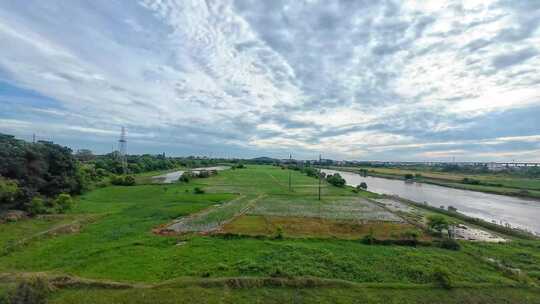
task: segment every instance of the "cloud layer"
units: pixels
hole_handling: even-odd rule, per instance
[[[314,158],[321,152],[329,157],[351,159],[447,160],[453,158],[464,160],[540,160],[540,4],[536,1],[421,1],[422,5],[399,1],[209,1],[144,0],[140,1],[34,1],[6,1],[0,5],[0,131],[27,138],[33,134],[78,148],[85,147],[101,152],[110,151],[122,124],[129,129],[129,147],[132,152],[166,152],[179,155],[196,154],[243,157],[265,155],[282,157],[291,152],[302,158]]]

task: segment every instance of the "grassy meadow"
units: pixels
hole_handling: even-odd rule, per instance
[[[18,278],[39,272],[49,276],[62,275],[101,282],[122,282],[134,286],[129,289],[110,289],[103,285],[81,284],[59,289],[50,295],[50,303],[189,303],[198,298],[197,303],[354,303],[359,301],[369,303],[535,303],[540,301],[539,285],[540,281],[540,242],[515,240],[506,244],[462,243],[462,249],[457,251],[431,246],[366,245],[358,240],[369,232],[382,239],[394,237],[405,230],[414,228],[398,215],[367,200],[378,196],[368,192],[353,193],[349,187],[339,188],[322,183],[323,201],[317,201],[318,180],[300,173],[271,166],[249,166],[245,169],[227,170],[207,179],[196,179],[186,184],[146,184],[129,187],[111,186],[97,189],[79,197],[74,208],[64,215],[49,218],[31,219],[0,225],[0,297]],[[161,234],[172,223],[178,223],[179,233]],[[452,289],[441,285],[441,272],[451,281]],[[205,194],[194,194],[194,187],[204,188]],[[510,272],[509,268],[520,268],[519,273]],[[289,192],[289,173],[292,180]]]

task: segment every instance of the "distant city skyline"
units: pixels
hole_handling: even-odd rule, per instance
[[[540,162],[540,2],[499,0],[479,1],[263,1],[247,0],[199,1],[149,0],[45,1],[0,1],[0,132],[31,141],[33,136],[77,149],[89,149],[101,155],[117,148],[121,125],[127,128],[128,152],[185,156],[189,155],[248,158],[264,156],[282,158],[316,159],[321,152],[325,158],[340,160],[463,161]]]

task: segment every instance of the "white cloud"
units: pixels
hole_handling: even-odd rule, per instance
[[[533,3],[525,8],[518,3],[505,6],[497,1],[346,2],[292,1],[284,5],[277,1],[204,1],[146,0],[138,2],[94,1],[91,5],[75,1],[55,2],[33,0],[23,3],[0,3],[0,79],[18,87],[31,90],[58,101],[56,106],[20,102],[20,111],[2,115],[4,123],[2,131],[31,131],[41,127],[102,137],[115,138],[119,125],[127,125],[141,145],[164,143],[181,147],[193,143],[249,149],[259,154],[295,149],[309,154],[322,150],[337,157],[379,157],[381,152],[400,156],[401,149],[424,149],[482,142],[487,145],[524,144],[534,140],[520,138],[523,134],[498,132],[479,138],[459,138],[474,125],[472,119],[506,111],[540,106],[540,58],[536,52],[540,37],[537,30],[540,11]],[[527,126],[526,135],[535,134],[534,126]],[[0,104],[8,99],[0,92]]]

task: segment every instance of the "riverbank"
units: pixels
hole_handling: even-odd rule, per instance
[[[340,173],[345,180],[346,184],[354,187],[363,182],[367,183],[367,189],[372,192],[389,195],[395,195],[416,202],[425,203],[437,209],[443,209],[454,210],[473,218],[479,218],[490,223],[495,223],[504,227],[509,226],[536,233],[540,233],[540,225],[536,216],[540,213],[540,204],[534,200],[509,196],[459,189],[426,183],[406,182],[398,178],[387,178],[340,170],[323,169],[327,174]]]
[[[494,186],[478,184],[467,184],[459,182],[462,175],[457,175],[452,179],[448,179],[429,177],[423,176],[424,172],[416,172],[421,176],[414,176],[412,181],[463,190],[468,190],[493,194],[504,195],[516,197],[529,198],[540,200],[540,190],[536,190],[536,184],[527,188],[523,188],[503,186]],[[397,171],[400,169],[396,169],[395,173],[384,172],[376,171],[379,169],[367,168],[357,168],[343,167],[329,166],[324,168],[360,174],[365,171],[368,176],[399,180],[405,180],[405,174],[413,174],[408,171]]]

